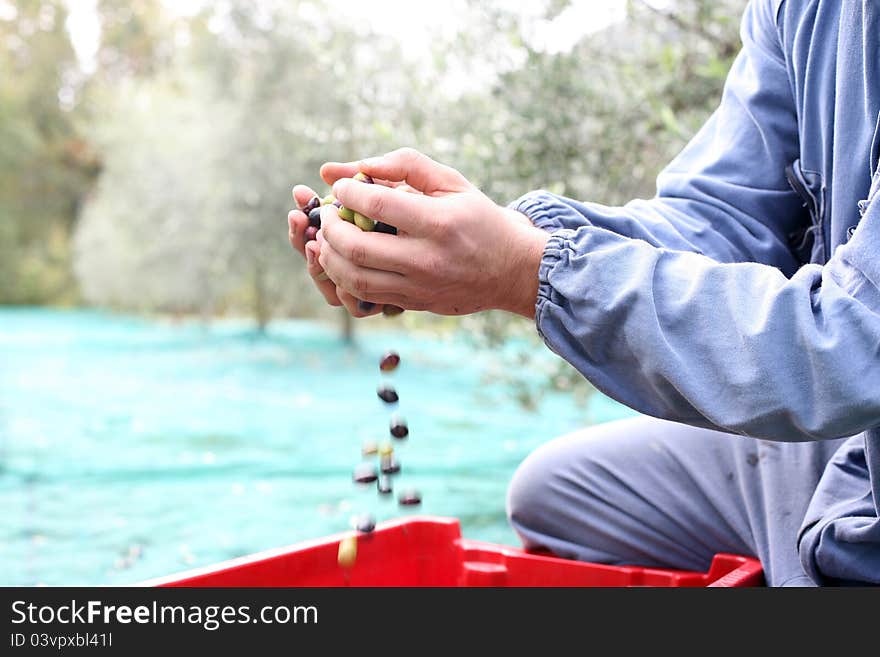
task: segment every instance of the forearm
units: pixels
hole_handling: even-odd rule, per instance
[[[700,255],[658,248],[593,227],[558,232],[549,239],[540,268],[536,323],[548,346],[570,362],[604,393],[648,415],[763,438],[791,441],[822,439],[854,434],[880,423],[880,359],[876,358],[880,335],[880,269],[864,243],[880,244],[880,207],[874,208],[873,226],[863,225],[852,244],[840,248],[827,266],[806,266],[789,280],[776,268],[752,263],[722,264]]]

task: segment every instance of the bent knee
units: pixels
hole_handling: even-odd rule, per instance
[[[549,547],[556,539],[564,538],[565,527],[571,525],[571,508],[584,493],[579,490],[581,482],[572,470],[572,460],[564,455],[554,441],[537,449],[526,458],[515,471],[508,488],[506,504],[508,520],[527,548]]]

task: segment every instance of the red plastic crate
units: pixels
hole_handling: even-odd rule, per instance
[[[373,533],[357,535],[357,559],[351,568],[343,568],[337,562],[339,542],[351,532],[264,552],[145,582],[146,586],[245,587],[341,587],[345,586],[450,587],[460,586],[529,587],[614,587],[637,586],[675,587],[738,587],[763,585],[763,572],[760,562],[753,558],[727,554],[716,554],[707,573],[627,566],[613,566],[566,560],[542,554],[531,553],[512,547],[461,538],[459,522],[455,519],[424,516],[397,520],[379,525]]]

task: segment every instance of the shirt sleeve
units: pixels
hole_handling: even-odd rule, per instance
[[[626,237],[640,239],[654,246],[700,253],[722,262],[754,261],[772,265],[791,275],[800,264],[789,243],[809,218],[799,197],[787,183],[784,169],[796,159],[799,150],[796,111],[777,28],[773,2],[751,2],[744,15],[741,31],[743,47],[726,81],[721,104],[696,136],[657,178],[657,195],[649,200],[635,200],[622,207],[612,207],[565,198],[542,190],[527,194],[510,205],[547,231],[595,226]]]
[[[520,203],[539,225],[552,215],[557,220],[540,264],[536,324],[546,343],[606,394],[643,413],[671,420],[761,438],[790,441],[828,439],[855,434],[880,424],[880,281],[880,202],[874,194],[854,235],[823,265],[797,267],[784,243],[791,216],[799,216],[796,199],[782,188],[783,158],[793,158],[797,142],[783,61],[768,41],[776,32],[771,2],[753,3],[748,6],[743,26],[744,48],[729,78],[721,108],[682,156],[661,177],[659,198],[613,209],[536,194]]]

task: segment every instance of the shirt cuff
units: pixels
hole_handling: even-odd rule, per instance
[[[551,280],[557,267],[564,266],[569,257],[564,257],[571,248],[571,239],[576,231],[569,229],[564,229],[554,232],[550,237],[545,246],[538,273],[539,283],[538,293],[535,308],[535,324],[539,334],[549,348],[555,352],[554,348],[541,329],[542,317],[548,305],[560,305],[564,301],[561,295],[553,287]]]
[[[571,228],[588,223],[583,215],[582,215],[556,195],[544,190],[537,190],[526,194],[509,204],[508,207],[525,215],[535,226],[551,233],[564,228]]]

